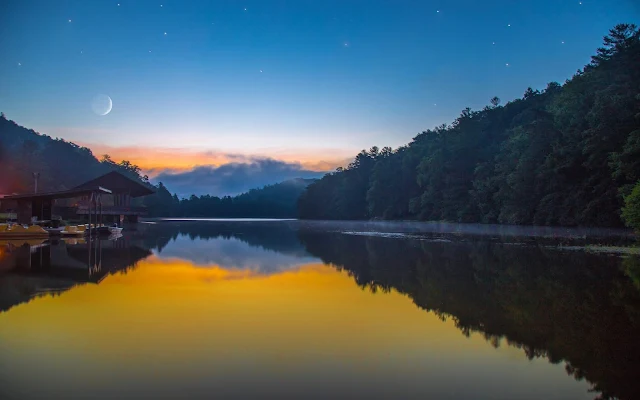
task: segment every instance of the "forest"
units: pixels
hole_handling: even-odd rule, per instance
[[[589,64],[562,85],[551,81],[543,91],[527,88],[523,97],[502,105],[496,96],[482,110],[476,111],[466,108],[455,121],[420,133],[408,144],[396,149],[375,147],[361,151],[347,167],[328,174],[308,187],[299,200],[299,217],[309,219],[405,219],[512,224],[619,227],[623,225],[621,212],[628,224],[640,229],[640,54],[640,32],[634,24],[620,24],[611,29]]]

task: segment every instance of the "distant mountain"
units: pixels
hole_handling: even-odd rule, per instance
[[[221,197],[226,196],[236,196],[252,189],[274,184],[297,178],[313,179],[322,177],[325,173],[306,169],[299,163],[285,161],[261,157],[248,157],[241,162],[236,161],[216,166],[212,165],[195,166],[192,170],[177,172],[161,172],[152,178],[155,183],[161,182],[168,187],[181,198],[193,195],[199,196],[209,194],[214,194]]]

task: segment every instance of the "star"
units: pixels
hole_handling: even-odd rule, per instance
[[[582,5],[582,2],[580,0],[579,5]]]
[[[261,69],[258,71],[261,73],[264,71]]]
[[[344,44],[345,47],[348,47],[349,45],[346,41]]]
[[[244,8],[244,11],[247,11],[247,8]]]
[[[117,3],[118,8],[120,5],[120,3]]]
[[[438,10],[435,12],[440,13],[440,11]]]
[[[83,54],[83,51],[81,49],[80,54]]]
[[[434,102],[434,106],[437,106],[436,102],[435,104]]]
[[[492,41],[492,45],[495,45],[497,43],[493,42]]]
[[[511,27],[511,24],[506,25],[509,27]]]
[[[22,65],[19,61],[18,64],[18,66],[21,66]]]
[[[162,8],[163,6],[161,3],[160,7]]]
[[[67,21],[70,23],[73,21],[70,19]]]
[[[506,63],[506,67],[509,67],[509,63]]]
[[[153,51],[149,50],[148,52],[151,53]]]
[[[167,32],[164,32],[165,37],[167,34]]]
[[[565,44],[564,40],[563,42],[562,40],[561,44]]]

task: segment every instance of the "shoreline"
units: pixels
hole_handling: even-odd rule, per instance
[[[146,218],[141,222],[165,223],[251,224],[256,225],[279,224],[288,224],[293,230],[335,232],[346,234],[395,238],[421,238],[429,240],[442,240],[462,241],[472,238],[480,240],[510,243],[526,243],[567,249],[593,247],[592,252],[627,254],[635,254],[633,250],[624,250],[638,245],[638,237],[631,229],[562,227],[454,223],[418,221],[364,221],[314,220],[259,218]]]

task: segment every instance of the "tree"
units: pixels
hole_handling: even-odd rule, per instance
[[[612,59],[616,55],[632,49],[640,39],[640,32],[635,24],[618,24],[609,31],[609,35],[605,36],[603,40],[604,46],[597,49],[597,54],[592,57],[591,66],[597,66]]]
[[[624,206],[622,209],[622,217],[626,224],[628,226],[640,233],[640,181],[638,181],[633,189],[630,194],[624,197]]]

